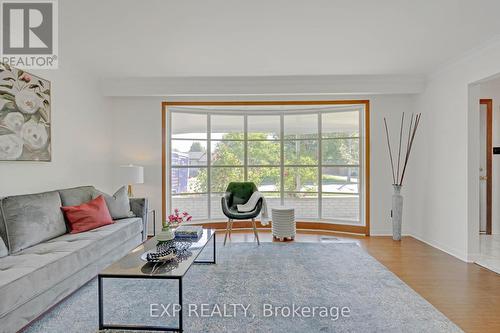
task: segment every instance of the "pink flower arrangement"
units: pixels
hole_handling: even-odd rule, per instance
[[[174,209],[174,214],[172,214],[168,216],[168,220],[165,226],[166,227],[174,225],[178,225],[184,222],[191,221],[193,217],[186,212],[179,213],[181,211],[177,208]]]
[[[21,80],[27,83],[31,81],[32,79],[31,75],[28,74],[28,73],[24,73],[18,78]]]

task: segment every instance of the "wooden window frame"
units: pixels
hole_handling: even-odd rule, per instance
[[[486,148],[487,152],[486,155],[487,159],[486,166],[487,170],[486,199],[486,234],[491,236],[492,232],[492,148],[492,136],[493,114],[493,103],[492,99],[480,99],[480,105],[486,105]]]

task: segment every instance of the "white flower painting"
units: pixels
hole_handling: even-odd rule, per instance
[[[51,93],[50,82],[18,69],[13,68],[6,64],[0,62],[0,161],[51,161],[51,104],[50,99]]]

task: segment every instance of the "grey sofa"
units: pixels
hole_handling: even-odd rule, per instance
[[[92,186],[79,187],[42,193],[7,197],[0,199],[0,332],[10,333],[18,331],[90,280],[102,269],[123,256],[143,242],[147,237],[147,200],[142,198],[131,198],[130,204],[134,217],[115,220],[116,223],[78,234],[68,234],[65,225],[64,217],[60,209],[61,206],[79,205],[92,199],[97,190]]]

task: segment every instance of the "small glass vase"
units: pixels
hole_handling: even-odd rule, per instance
[[[172,227],[167,225],[168,226],[163,226],[161,232],[159,232],[157,236],[157,240],[160,242],[164,242],[169,241],[174,239],[175,237],[174,231]]]

